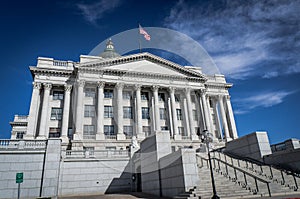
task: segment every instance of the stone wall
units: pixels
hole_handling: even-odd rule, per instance
[[[262,162],[262,156],[268,155],[272,153],[270,146],[268,137],[266,132],[255,132],[250,134],[249,134],[239,138],[226,143],[226,152],[227,152],[244,157],[252,158]]]
[[[17,198],[17,193],[18,185],[16,182],[16,173],[23,172],[23,183],[20,184],[21,190],[21,197],[36,197],[40,195],[41,188],[41,181],[43,173],[43,164],[45,152],[46,143],[44,140],[43,142],[29,141],[27,143],[23,142],[6,140],[5,141],[1,140],[0,145],[0,198]]]
[[[199,184],[198,169],[196,161],[196,157],[195,150],[191,149],[179,149],[179,150],[168,155],[160,159],[160,170],[161,182],[162,196],[173,197],[181,193],[188,192],[190,189]]]
[[[65,160],[62,164],[60,180],[59,195],[69,195],[92,194],[100,194],[118,192],[129,192],[132,190],[131,179],[132,178],[130,165],[129,158],[121,159],[101,159],[95,160],[91,159],[73,160]]]

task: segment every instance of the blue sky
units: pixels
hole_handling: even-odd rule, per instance
[[[13,114],[28,115],[32,86],[32,79],[28,66],[35,65],[37,56],[52,57],[56,59],[78,61],[80,55],[89,53],[94,47],[105,39],[120,32],[137,27],[139,22],[145,27],[161,27],[173,29],[186,34],[201,44],[212,57],[222,73],[226,75],[228,82],[235,83],[230,92],[238,130],[240,136],[259,130],[264,130],[268,132],[272,144],[293,137],[300,139],[300,130],[299,126],[300,118],[300,57],[300,0],[263,0],[255,1],[233,0],[193,1],[158,0],[146,1],[131,0],[55,1],[37,1],[29,0],[20,2],[8,1],[2,1],[0,8],[0,23],[1,27],[0,36],[1,76],[0,131],[0,138],[9,138],[11,128],[8,122],[13,120]]]

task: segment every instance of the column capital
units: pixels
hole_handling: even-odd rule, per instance
[[[202,88],[204,89],[199,89],[200,94],[206,94],[207,90],[206,88]]]
[[[72,88],[72,85],[67,84],[65,85],[64,86],[64,90],[67,92],[71,92]]]
[[[171,87],[170,85],[169,90],[169,92],[172,93],[174,93],[176,89],[175,87]]]
[[[98,87],[100,88],[104,88],[105,84],[106,83],[102,81],[98,81],[97,84]]]
[[[225,99],[230,100],[231,98],[231,96],[229,95],[225,95]]]
[[[134,87],[135,90],[140,90],[141,89],[141,85],[139,84],[135,84]]]
[[[41,83],[39,82],[33,82],[33,89],[39,89],[37,90],[41,89]]]
[[[191,90],[191,88],[190,87],[186,87],[184,90],[186,94],[190,94]]]
[[[85,85],[85,80],[77,80],[77,83],[79,87],[84,87]]]
[[[124,84],[122,83],[118,83],[114,86],[118,89],[123,89],[124,88]]]
[[[52,84],[50,83],[44,83],[43,85],[45,90],[51,90],[52,86]]]
[[[154,85],[153,84],[152,89],[154,92],[157,91],[158,91],[159,87],[158,85]]]
[[[221,100],[226,96],[222,95],[217,95],[217,97],[220,101]]]

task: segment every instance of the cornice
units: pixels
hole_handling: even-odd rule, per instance
[[[203,81],[206,81],[207,79],[204,75],[184,68],[184,67],[180,65],[152,54],[147,52],[145,53],[141,53],[125,56],[124,56],[117,58],[102,60],[95,63],[96,62],[90,62],[82,64],[76,64],[76,66],[79,70],[85,68],[91,68],[98,69],[98,70],[106,66],[109,66],[122,64],[129,63],[137,61],[146,60],[150,61],[154,63],[161,64],[170,68],[181,72],[184,74],[203,79]]]
[[[233,84],[227,83],[205,83],[205,87],[208,88],[216,88],[217,89],[222,88],[225,89],[223,88],[227,89],[231,88]]]
[[[114,69],[93,68],[87,67],[83,67],[85,68],[78,68],[78,71],[81,72],[89,73],[93,74],[110,75],[114,76],[133,77],[148,78],[161,79],[180,80],[188,80],[194,82],[198,82],[203,83],[207,80],[206,79],[199,77],[186,77],[174,75],[168,75],[156,73],[145,73],[141,72],[129,71]]]
[[[65,77],[66,76],[71,76],[69,75],[73,74],[73,70],[63,70],[53,69],[49,69],[33,67],[29,67],[32,75],[34,77],[36,75],[44,75],[42,74],[46,75],[57,76],[61,76]]]

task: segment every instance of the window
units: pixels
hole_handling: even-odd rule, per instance
[[[47,137],[52,138],[59,138],[60,136],[61,129],[59,128],[49,128],[49,136]]]
[[[209,100],[209,104],[210,108],[213,108],[213,102],[210,98]]]
[[[16,139],[23,139],[25,132],[16,132]]]
[[[111,89],[104,89],[104,98],[113,98],[113,90]]]
[[[131,126],[123,126],[123,131],[126,136],[126,138],[131,138],[133,134],[133,127]]]
[[[149,99],[148,92],[141,92],[141,100],[148,100]]]
[[[128,100],[132,99],[131,98],[131,92],[129,91],[123,91],[122,96],[123,94],[123,99]]]
[[[104,125],[104,134],[107,135],[115,135],[114,130],[114,126],[112,125]]]
[[[195,127],[195,133],[196,135],[200,135],[201,134],[200,129],[200,127]]]
[[[182,120],[182,113],[181,109],[176,109],[177,116],[177,120]]]
[[[179,135],[183,135],[184,136],[185,135],[184,128],[185,127],[178,127],[178,131]]]
[[[180,102],[180,95],[179,94],[175,94],[175,102]]]
[[[165,101],[165,97],[164,93],[158,93],[158,97],[159,101]]]
[[[92,105],[85,105],[84,113],[84,117],[95,117],[95,107]]]
[[[159,109],[160,115],[160,119],[162,120],[166,120],[167,116],[166,118],[166,108],[161,108]]]
[[[166,131],[164,130],[169,130],[168,127],[169,126],[161,126],[161,130]]]
[[[147,107],[142,107],[142,119],[150,119],[149,110],[149,108]]]
[[[83,134],[83,138],[86,139],[95,139],[95,126],[93,125],[84,125]]]
[[[90,97],[95,98],[96,94],[96,90],[97,89],[88,87],[86,88],[85,89],[85,97]]]
[[[104,118],[113,118],[113,107],[111,106],[104,106]]]
[[[133,119],[132,118],[132,107],[123,107],[123,118]]]
[[[62,108],[52,108],[51,113],[51,120],[61,120],[62,118]]]
[[[53,94],[53,100],[63,100],[64,96],[64,92],[62,91],[55,91],[54,89]]]
[[[151,130],[150,126],[144,126],[143,125],[142,130],[145,134],[145,136],[149,136],[151,134]]]
[[[196,121],[197,121],[197,111],[196,110],[192,110],[193,116],[193,120]]]

